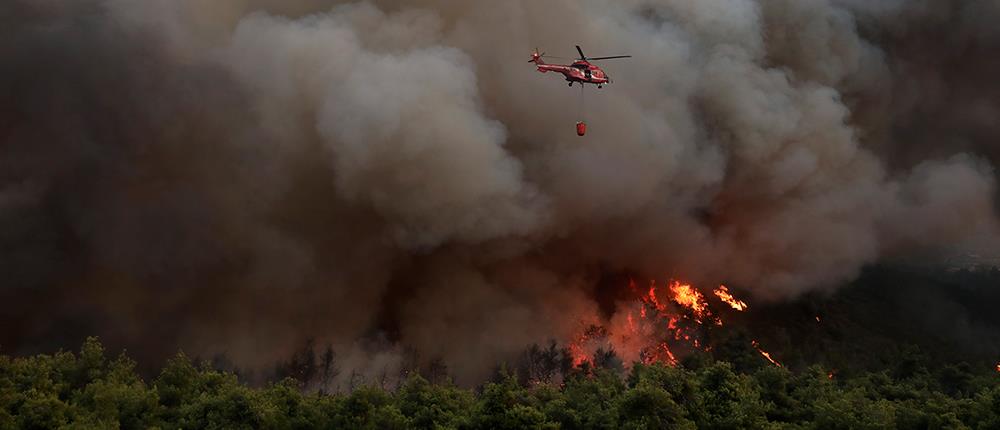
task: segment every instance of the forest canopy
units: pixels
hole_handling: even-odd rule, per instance
[[[154,378],[142,378],[136,371],[136,363],[123,354],[111,358],[97,339],[89,338],[76,353],[67,351],[16,358],[0,356],[0,429],[83,428],[176,428],[255,429],[358,428],[383,429],[424,428],[510,429],[669,428],[821,428],[828,429],[889,428],[1000,428],[1000,376],[994,370],[962,364],[936,367],[922,361],[919,354],[902,357],[894,368],[846,377],[817,365],[795,372],[769,364],[754,354],[743,358],[747,368],[701,356],[691,356],[677,366],[636,364],[626,371],[616,359],[594,361],[604,367],[585,365],[560,372],[557,382],[540,380],[519,369],[499,368],[489,382],[467,390],[444,380],[431,382],[414,372],[394,386],[382,386],[371,381],[336,393],[303,389],[303,382],[290,378],[258,387],[249,386],[231,372],[215,370],[209,362],[197,364],[182,353],[167,362]]]

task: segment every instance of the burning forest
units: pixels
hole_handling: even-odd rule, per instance
[[[601,350],[616,351],[626,363],[663,363],[675,366],[679,361],[673,350],[691,351],[696,350],[710,351],[712,346],[704,339],[709,338],[713,329],[724,326],[723,315],[713,313],[704,295],[690,285],[675,281],[670,281],[659,289],[655,281],[651,281],[648,289],[639,289],[634,282],[629,282],[629,290],[636,297],[630,302],[625,302],[607,326],[592,324],[571,340],[568,348],[572,353],[574,366],[579,366],[589,361]],[[735,298],[725,286],[721,285],[712,292],[719,300],[717,307],[728,306],[740,313],[748,308],[746,303]],[[776,365],[767,352],[761,350],[761,354]],[[757,348],[757,341],[752,344]]]
[[[515,384],[565,387],[608,378],[625,411],[650,378],[694,378],[702,388],[724,379],[765,403],[787,401],[760,393],[785,383],[811,393],[879,378],[939,378],[928,390],[959,400],[985,399],[1000,356],[995,286],[1000,258],[997,170],[1000,160],[999,7],[996,2],[945,0],[555,0],[551,1],[335,0],[9,0],[0,4],[0,368],[48,360],[81,344],[96,357],[97,343],[136,359],[134,377],[150,382],[165,369],[209,379],[236,375],[254,386],[294,377],[305,395],[403,386],[415,373],[462,388],[505,387],[504,372],[517,374]],[[0,398],[0,422],[32,409]],[[683,419],[710,428],[709,412],[694,408]],[[820,422],[815,415],[767,416],[788,423]],[[177,351],[214,369],[188,370]],[[673,392],[670,398],[682,410],[698,402]],[[570,427],[587,427],[569,418],[548,417]],[[903,402],[881,391],[866,398]]]

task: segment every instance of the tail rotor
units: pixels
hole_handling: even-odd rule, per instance
[[[539,53],[539,49],[536,47],[532,53],[531,58],[528,62],[531,63],[541,64],[545,64],[543,58],[550,58],[563,59],[563,57],[552,56],[548,56],[546,52]]]
[[[544,52],[540,54],[538,48],[536,47],[534,51],[533,51],[531,55],[531,59],[527,62],[532,63],[541,64],[544,62],[540,59],[546,54]]]

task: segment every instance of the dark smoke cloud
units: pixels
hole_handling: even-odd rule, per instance
[[[595,280],[605,271],[626,271],[649,277],[677,276],[703,283],[733,282],[762,299],[776,300],[837,286],[868,264],[917,252],[949,251],[970,241],[996,251],[997,84],[998,7],[985,1],[673,0],[506,2],[149,1],[99,0],[68,2],[14,0],[0,6],[0,265],[2,348],[24,351],[61,346],[84,334],[97,334],[155,358],[181,347],[198,354],[227,353],[248,367],[269,365],[310,336],[336,345],[347,363],[379,371],[399,364],[404,346],[444,359],[466,382],[482,376],[493,362],[532,342],[569,335],[580,318],[599,318]],[[594,55],[630,53],[636,58],[606,65],[616,84],[582,95],[523,63],[535,45],[566,56],[575,43]],[[375,355],[362,339],[386,333],[394,346]],[[572,123],[583,117],[592,127],[586,140],[572,135]]]

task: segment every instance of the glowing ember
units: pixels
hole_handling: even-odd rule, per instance
[[[761,349],[757,341],[753,339],[752,343],[753,347],[758,350],[759,353],[771,363],[778,367],[782,367],[781,364],[774,359],[772,357],[769,353]]]
[[[714,294],[721,300],[737,311],[744,311],[749,306],[744,302],[737,299],[729,292],[728,288],[724,285],[720,285],[720,287],[714,291]]]

